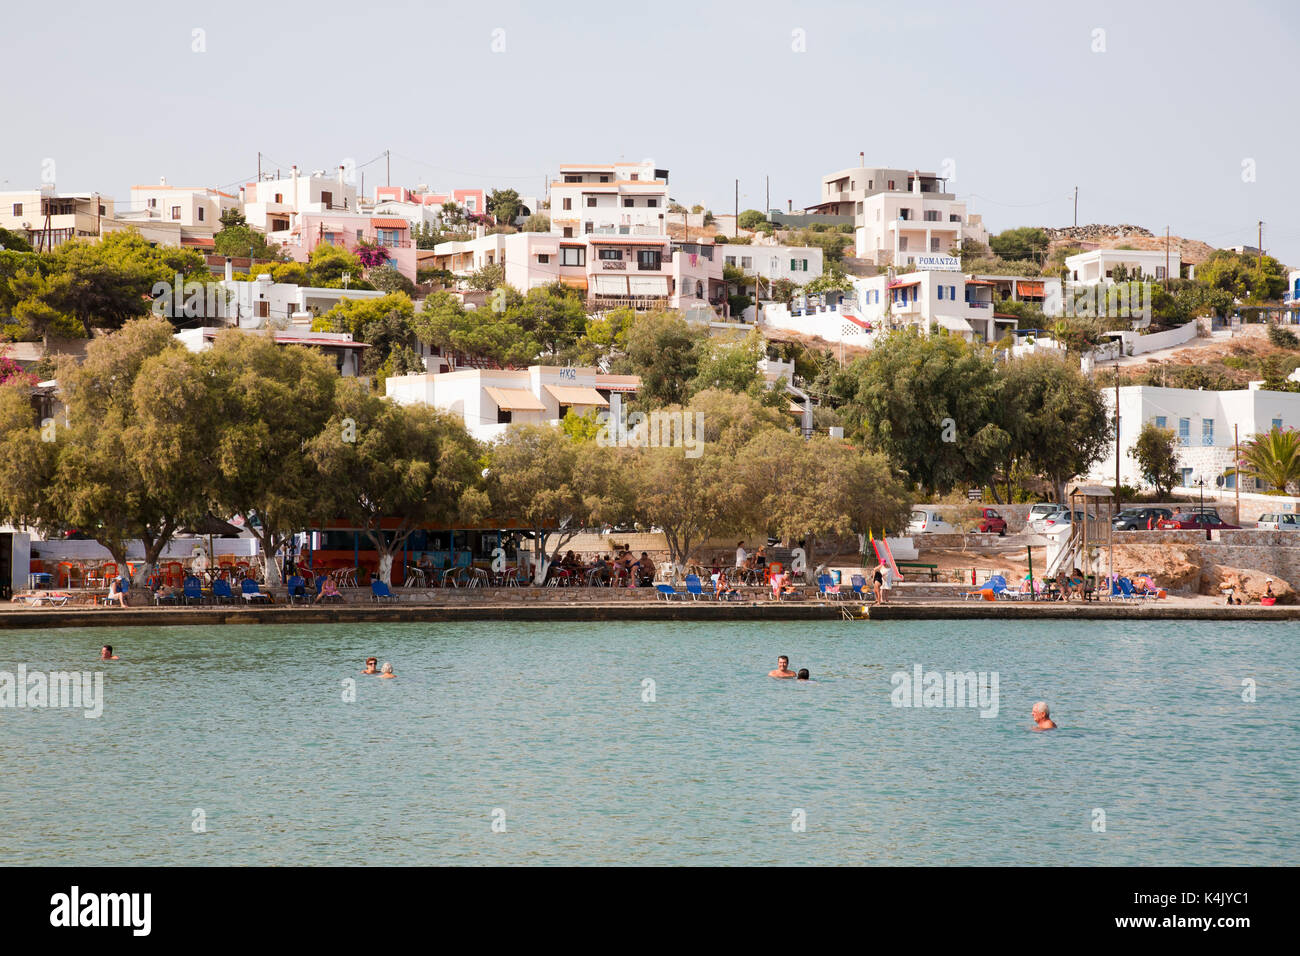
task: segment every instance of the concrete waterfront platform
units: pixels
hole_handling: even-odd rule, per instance
[[[604,600],[463,600],[445,603],[417,602],[379,605],[350,603],[321,606],[265,606],[78,608],[0,610],[0,630],[105,627],[217,626],[231,624],[316,624],[406,622],[440,623],[486,621],[552,622],[651,621],[742,622],[769,621],[831,621],[1000,620],[1004,621],[1119,620],[1300,621],[1300,606],[1232,607],[1195,599],[1088,603],[985,601],[902,601],[874,608],[858,602],[826,602],[813,599],[780,603],[764,600],[742,602],[621,600],[606,595]]]

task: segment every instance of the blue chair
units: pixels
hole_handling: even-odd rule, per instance
[[[682,592],[678,591],[670,585],[664,584],[657,584],[655,586],[660,598],[664,600],[671,600],[675,598],[680,598],[684,599],[686,595]]]
[[[398,598],[391,591],[387,584],[379,580],[375,579],[371,581],[372,601],[378,603],[386,600],[396,602]]]
[[[868,596],[864,593],[867,587],[867,584],[865,576],[858,574],[851,575],[851,586],[853,595],[858,598],[863,598]]]
[[[290,604],[292,604],[299,600],[307,602],[307,596],[305,582],[301,576],[297,575],[293,575],[288,578],[287,582],[287,594]]]
[[[270,602],[270,597],[268,594],[261,592],[256,581],[250,578],[245,578],[241,583],[241,593],[243,598],[246,603],[252,603],[260,601]]]
[[[686,593],[690,595],[692,600],[697,600],[705,594],[704,588],[698,575],[690,574],[685,577]],[[710,584],[710,592],[713,588]]]
[[[219,602],[228,603],[233,603],[233,596],[229,581],[223,578],[214,581],[212,586],[213,600],[214,604]]]
[[[196,576],[190,575],[185,578],[183,584],[183,596],[185,604],[196,603],[202,605],[205,599],[203,594],[200,580]]]
[[[827,600],[843,600],[845,595],[837,590],[832,590],[832,588],[837,588],[830,574],[823,574],[818,576],[817,580],[818,592],[820,598]]]

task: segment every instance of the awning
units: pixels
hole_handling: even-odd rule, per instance
[[[511,411],[545,411],[545,404],[531,392],[525,389],[520,389],[486,386],[484,390],[500,409]]]
[[[640,377],[635,375],[604,374],[596,373],[596,384],[598,388],[614,392],[627,393],[636,392],[640,386]]]
[[[667,296],[667,276],[628,276],[630,294],[634,296]]]
[[[897,279],[888,283],[888,288],[895,288],[903,286],[911,285],[920,283],[921,279],[918,275],[918,277],[905,279]]]
[[[594,290],[595,294],[622,296],[628,295],[627,276],[596,274],[594,278],[595,286]]]
[[[586,276],[566,276],[560,275],[559,280],[562,284],[574,287],[579,289],[586,290],[588,285]]]
[[[569,406],[589,406],[608,407],[609,403],[594,388],[582,386],[545,385],[546,390],[562,405]]]
[[[1039,297],[1044,296],[1044,283],[1041,281],[1035,281],[1019,280],[1016,284],[1018,294]]]
[[[215,244],[214,238],[190,237],[182,236],[180,241],[182,246],[194,246],[206,248],[214,248]]]
[[[972,333],[975,331],[968,321],[963,318],[955,317],[938,316],[934,319],[940,326],[951,331],[955,331],[967,333]]]
[[[371,225],[378,228],[396,228],[398,229],[409,228],[409,223],[407,220],[398,218],[371,218]]]

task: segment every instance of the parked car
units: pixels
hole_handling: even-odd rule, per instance
[[[1260,515],[1256,525],[1258,529],[1277,530],[1300,530],[1300,515],[1288,513],[1269,513]]]
[[[985,533],[995,533],[1001,536],[1005,536],[1007,529],[1007,521],[993,508],[984,507],[980,509],[980,516],[979,531]]]
[[[1068,527],[1074,520],[1084,520],[1084,512],[1080,510],[1060,509],[1045,517],[1042,522],[1040,533],[1051,534],[1058,532]]]
[[[1064,509],[1061,505],[1052,503],[1040,503],[1032,505],[1026,517],[1026,528],[1040,534],[1046,518]]]
[[[1170,518],[1161,520],[1157,527],[1163,530],[1238,530],[1241,526],[1224,522],[1218,515],[1207,510],[1206,512],[1176,512]]]
[[[914,508],[911,512],[910,519],[907,529],[907,534],[911,535],[929,533],[942,533],[946,534],[957,533],[956,527],[944,520],[939,512],[932,508]]]
[[[1154,507],[1139,507],[1121,510],[1115,517],[1112,522],[1114,530],[1120,531],[1139,530],[1147,530],[1155,527],[1160,520],[1169,518],[1173,515],[1170,509]]]

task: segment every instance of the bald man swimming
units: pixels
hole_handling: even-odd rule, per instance
[[[1047,703],[1040,701],[1034,704],[1032,710],[1032,717],[1038,730],[1056,729],[1057,725],[1050,718],[1050,713]]]

